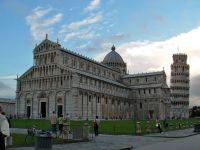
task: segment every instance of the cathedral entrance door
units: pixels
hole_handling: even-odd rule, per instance
[[[41,102],[41,110],[40,114],[41,112],[41,117],[44,118],[46,118],[46,102]]]
[[[58,105],[58,109],[57,113],[58,117],[62,114],[63,116],[63,106],[62,105]]]
[[[27,118],[30,118],[31,112],[31,106],[27,106]]]
[[[149,119],[153,119],[154,115],[154,111],[153,110],[149,110]]]

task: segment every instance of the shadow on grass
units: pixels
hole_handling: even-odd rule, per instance
[[[36,138],[34,137],[29,136],[25,142],[25,139],[27,135],[25,134],[12,134],[13,142],[14,143],[10,146],[8,146],[8,148],[21,147],[33,147],[35,146]],[[74,143],[83,142],[87,142],[89,141],[81,140],[76,140],[70,139],[64,142],[63,143],[63,139],[56,137],[58,138],[52,138],[52,143],[53,145],[58,144],[63,144]]]

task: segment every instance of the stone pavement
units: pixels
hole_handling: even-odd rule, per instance
[[[139,149],[147,147],[152,145],[156,145],[160,143],[167,143],[172,142],[176,140],[181,138],[194,135],[193,130],[194,129],[187,129],[183,130],[179,130],[162,133],[153,134],[142,136],[120,135],[100,135],[89,142],[74,143],[70,144],[65,144],[53,145],[53,150],[61,150],[63,149],[74,150],[117,150],[129,147],[133,147],[133,149]],[[23,147],[18,148],[10,148],[7,150],[33,150],[36,148],[32,147]],[[200,135],[196,135],[199,136],[200,138]]]
[[[192,132],[195,130],[192,128],[188,128],[190,129],[184,129],[173,131],[163,132],[159,134],[160,133],[157,133],[145,135],[147,137],[156,137],[171,138],[180,138],[192,136],[197,134],[199,133]]]
[[[173,140],[169,141],[161,142],[154,144],[149,145],[145,145],[141,147],[137,148],[137,150],[200,150],[200,134],[199,134],[197,135],[196,135],[184,138],[177,138]]]

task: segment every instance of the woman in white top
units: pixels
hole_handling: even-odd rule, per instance
[[[5,116],[3,115],[2,114],[2,109],[0,105],[0,150],[5,150],[6,144],[5,140],[6,138],[6,137],[10,136],[9,124]]]

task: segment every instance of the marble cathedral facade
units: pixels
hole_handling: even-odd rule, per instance
[[[56,111],[57,115],[64,114],[62,115],[70,114],[71,118],[76,119],[92,119],[96,116],[98,116],[102,119],[155,119],[157,116],[163,119],[170,116],[170,90],[166,83],[166,75],[164,71],[136,74],[127,74],[127,67],[121,56],[116,52],[114,45],[111,49],[111,52],[107,54],[102,62],[98,62],[69,50],[62,48],[60,44],[51,41],[47,38],[33,49],[34,58],[34,62],[33,66],[17,79],[16,102],[17,100],[17,115],[33,118],[48,118],[53,111]]]

